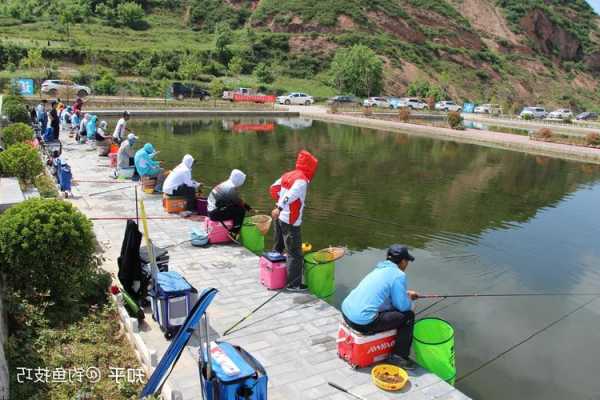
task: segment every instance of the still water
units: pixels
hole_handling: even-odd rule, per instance
[[[408,268],[409,285],[422,293],[600,292],[600,168],[596,166],[476,146],[306,120],[295,119],[274,121],[168,120],[133,121],[130,125],[143,142],[150,141],[161,151],[160,157],[168,168],[174,167],[187,152],[196,158],[194,178],[209,185],[226,179],[231,168],[240,168],[249,175],[242,193],[250,204],[264,212],[273,208],[267,189],[282,172],[293,168],[296,153],[304,147],[320,158],[319,170],[310,187],[302,237],[317,249],[330,245],[347,245],[352,253],[337,263],[337,290],[330,302],[337,307],[350,290],[384,256],[387,245],[397,242],[410,245],[417,260]],[[458,388],[475,399],[600,399],[600,298],[457,384]],[[591,297],[519,297],[445,300],[421,315],[435,315],[449,321],[456,329],[456,360],[459,378],[589,300]],[[418,310],[432,303],[420,300]]]

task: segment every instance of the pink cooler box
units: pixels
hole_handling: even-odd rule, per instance
[[[260,277],[260,281],[262,285],[269,289],[280,289],[286,287],[287,281],[287,269],[285,260],[273,262],[264,256],[261,256],[259,260]]]
[[[229,220],[221,222],[213,221],[208,218],[204,219],[204,228],[208,235],[208,239],[210,244],[228,243],[232,241],[228,234],[228,229],[231,229],[233,226],[233,220]],[[223,222],[227,226],[227,230],[223,225]]]
[[[339,326],[337,344],[338,356],[348,363],[354,368],[364,368],[386,359],[389,357],[395,344],[397,331],[395,329],[386,331],[372,335],[364,335],[353,330],[345,323],[341,322]]]

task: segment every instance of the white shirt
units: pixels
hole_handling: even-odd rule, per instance
[[[123,118],[120,118],[115,128],[113,135],[113,137],[119,140],[123,140],[123,135],[125,131],[127,125],[127,121]]]
[[[190,155],[185,155],[181,163],[169,174],[164,182],[163,187],[163,191],[168,194],[172,195],[174,190],[183,185],[196,188],[198,187],[198,183],[192,179],[191,170],[193,163],[193,159]]]

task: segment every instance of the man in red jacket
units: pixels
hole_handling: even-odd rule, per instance
[[[271,187],[270,192],[272,198],[276,201],[276,205],[272,212],[275,232],[275,240],[273,251],[281,253],[286,249],[287,255],[288,281],[288,289],[292,291],[304,291],[307,287],[301,282],[303,274],[303,261],[301,230],[301,225],[308,185],[317,170],[318,160],[306,150],[301,150],[298,155],[295,169],[284,174]]]

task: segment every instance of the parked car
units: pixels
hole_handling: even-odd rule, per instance
[[[462,107],[454,102],[452,101],[440,101],[435,104],[435,110],[448,112],[449,111],[461,112],[462,111]]]
[[[401,108],[409,108],[412,110],[420,110],[429,109],[429,105],[423,101],[417,98],[412,98],[406,97],[408,98],[402,98],[398,99],[394,98],[390,103],[391,107],[396,109]]]
[[[549,113],[548,113],[546,118],[553,119],[561,119],[559,120],[571,119],[573,118],[573,114],[570,109],[566,109],[562,108],[564,109],[558,109]]]
[[[576,120],[595,120],[598,118],[598,114],[594,112],[585,112],[581,113],[576,116]]]
[[[369,97],[363,101],[363,106],[366,107],[373,107],[390,108],[390,104],[386,98],[382,97]]]
[[[525,107],[521,112],[518,117],[525,119],[529,118],[538,119],[542,119],[546,117],[547,115],[545,108],[541,107]]]
[[[174,82],[171,87],[171,94],[173,98],[181,100],[185,98],[195,98],[204,99],[209,97],[209,92],[195,84],[190,83]]]
[[[474,108],[474,113],[491,114],[502,114],[502,109],[499,105],[495,104],[483,104]]]
[[[296,93],[291,93],[287,95],[277,97],[276,101],[280,104],[291,105],[310,105],[314,103],[313,97],[308,95],[304,93],[294,92]]]
[[[360,104],[360,100],[357,98],[353,96],[342,95],[340,96],[335,96],[327,101],[328,104],[349,104],[347,105],[354,104]]]
[[[45,80],[41,86],[41,93],[46,94],[51,96],[62,95],[75,95],[82,97],[88,96],[91,94],[91,90],[88,86],[79,85],[71,81],[65,80]]]

